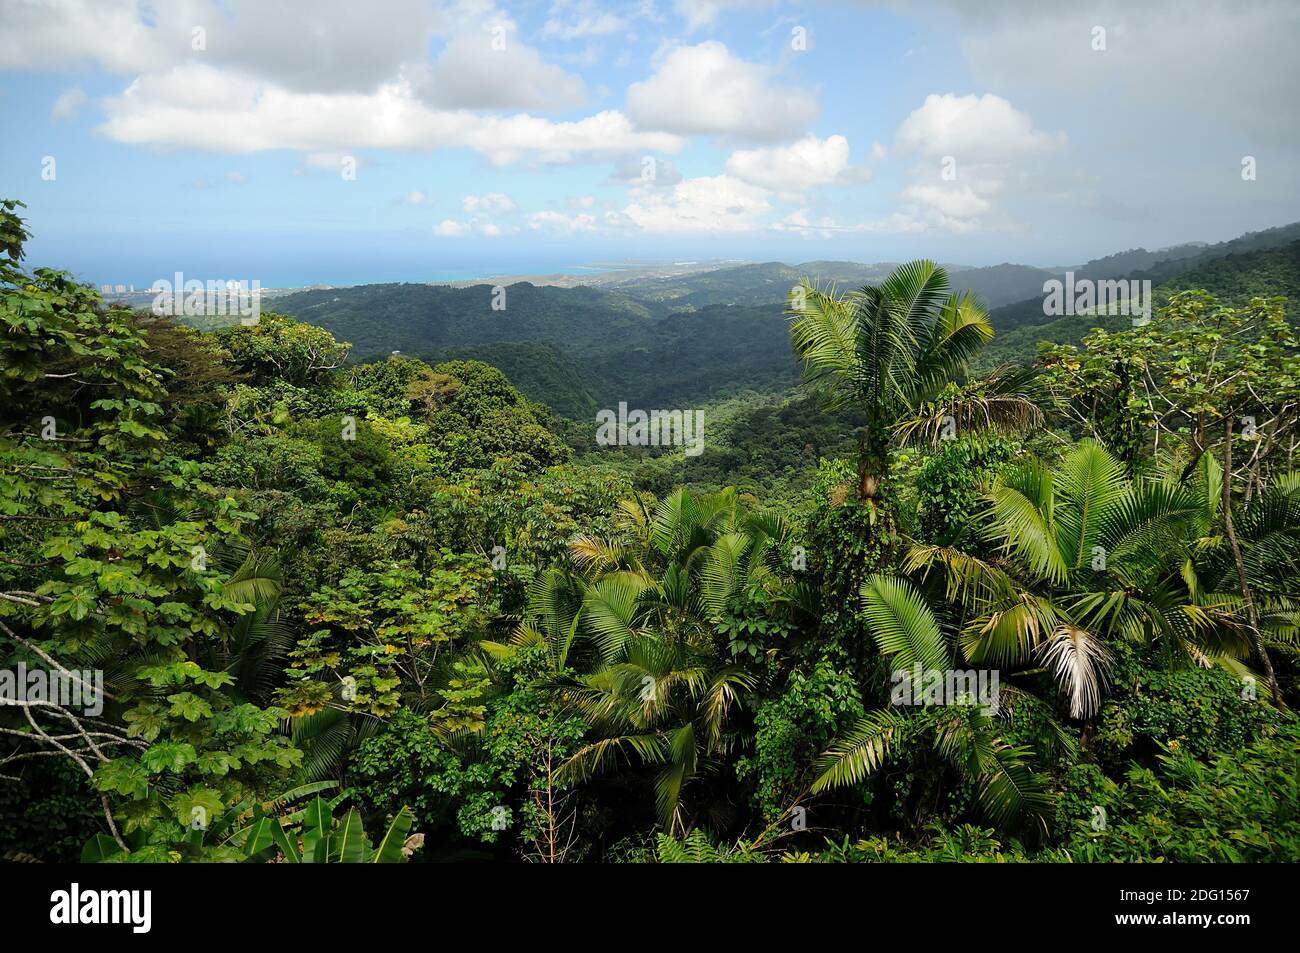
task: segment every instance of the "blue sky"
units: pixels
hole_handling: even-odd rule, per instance
[[[0,0],[0,193],[25,200],[32,229],[31,263],[68,267],[88,281],[146,284],[179,270],[192,277],[258,279],[264,286],[450,278],[568,270],[598,262],[715,258],[896,260],[923,255],[961,263],[1069,264],[1127,248],[1223,238],[1300,219],[1300,128],[1295,119],[1300,6],[1293,2],[1029,2],[826,3],[549,0],[502,4],[472,0],[318,0],[312,4],[246,0]],[[1240,174],[1246,157],[1254,159],[1254,179]]]

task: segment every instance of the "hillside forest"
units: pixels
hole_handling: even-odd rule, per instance
[[[22,203],[4,200],[0,215],[0,666],[79,688],[77,701],[31,695],[0,707],[0,855],[10,860],[110,862],[579,862],[1300,861],[1300,348],[1294,312],[1300,245],[1294,226],[1215,247],[1124,253],[1091,273],[1147,276],[1159,290],[1149,322],[1102,314],[1044,318],[1041,269],[950,270],[928,261],[741,269],[642,285],[559,288],[514,284],[500,316],[488,310],[489,288],[382,285],[289,294],[251,323],[180,322],[119,303],[59,270],[25,267]],[[595,416],[619,405],[704,409],[704,450],[597,444]]]

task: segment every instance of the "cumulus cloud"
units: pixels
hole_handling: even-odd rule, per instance
[[[552,122],[527,111],[573,108],[585,98],[583,79],[547,62],[523,41],[515,24],[488,0],[319,0],[303,10],[261,0],[183,0],[150,6],[133,0],[0,0],[0,68],[41,69],[89,63],[134,77],[120,93],[105,100],[106,120],[99,130],[121,143],[239,153],[279,148],[321,152],[368,148],[410,150],[462,147],[476,150],[498,165],[525,160],[547,163],[610,158],[653,151],[676,152],[684,145],[677,135],[636,129],[625,115],[612,109],[566,122]],[[57,103],[52,118],[69,118],[75,111],[77,93]],[[438,36],[446,41],[431,62],[428,51]],[[609,23],[592,21],[584,29],[604,29]]]
[[[1022,155],[1059,149],[1065,145],[1064,133],[1051,134],[1035,129],[1029,114],[1016,110],[1007,100],[992,94],[959,96],[951,94],[930,94],[922,105],[907,117],[898,130],[897,141],[903,151],[917,151],[930,156],[952,155],[965,164],[1005,161]]]
[[[628,112],[640,127],[682,134],[721,134],[759,141],[776,141],[799,133],[817,116],[817,103],[812,93],[784,82],[776,82],[772,69],[737,58],[721,42],[709,41],[693,46],[678,47],[670,51],[647,80],[630,85],[627,96]]]
[[[814,187],[835,184],[842,185],[865,182],[870,176],[869,170],[849,166],[849,143],[844,136],[834,135],[824,139],[808,136],[789,145],[733,152],[726,164],[726,174],[784,195],[796,195]]]
[[[767,191],[726,175],[684,180],[668,190],[638,189],[631,202],[621,210],[608,214],[607,219],[613,225],[632,226],[644,231],[665,233],[750,231],[762,227],[764,218],[771,210]]]
[[[316,0],[305,6],[252,0],[179,0],[147,5],[134,0],[46,0],[40,3],[0,2],[0,68],[42,69],[92,61],[112,72],[151,75],[194,62],[251,77],[294,92],[371,94],[382,85],[405,78],[430,105],[442,108],[527,109],[568,108],[583,98],[583,80],[543,60],[538,52],[522,42],[514,22],[482,2],[432,3],[427,0]],[[435,62],[427,62],[427,49],[437,35],[447,40]]]
[[[473,233],[492,238],[520,231],[518,226],[493,220],[493,215],[514,216],[518,211],[518,206],[510,196],[499,192],[491,192],[481,195],[465,195],[461,202],[462,210],[471,216],[468,220],[461,221],[446,219],[434,227],[434,234],[443,237],[459,237]]]
[[[175,59],[166,55],[162,38],[168,27],[152,31],[140,15],[137,4],[130,0],[55,0],[41,4],[8,1],[0,4],[0,69],[65,69],[71,65],[94,62],[111,71],[122,72],[159,66]],[[188,50],[188,36],[174,26],[176,41],[184,39]]]
[[[1004,191],[1010,178],[1031,192],[1038,176],[1030,160],[1063,151],[1067,143],[1064,133],[1050,133],[1036,128],[1032,118],[1003,98],[992,94],[976,95],[932,94],[904,119],[896,134],[896,154],[917,157],[909,171],[915,182],[902,190],[900,209],[887,222],[903,232],[936,228],[957,232],[969,232],[984,228],[1005,228],[1015,226],[993,200]]]
[[[138,78],[121,95],[105,100],[106,122],[99,128],[112,139],[129,144],[182,147],[234,153],[279,149],[321,152],[351,148],[397,149],[415,151],[457,147],[473,148],[498,165],[528,158],[542,163],[603,158],[654,151],[677,152],[684,142],[672,134],[636,130],[624,114],[609,110],[576,121],[556,122],[526,114],[482,115],[463,110],[435,110],[416,99],[408,82],[385,84],[371,94],[301,94],[199,63],[177,67],[164,74]]]
[[[366,91],[393,77],[398,62],[421,58],[437,25],[436,10],[425,0],[376,0],[362,5],[350,0],[317,0],[306,6],[251,0],[174,0],[146,5],[135,0],[8,0],[0,5],[0,68],[65,69],[69,66],[92,61],[109,71],[128,74],[160,72],[198,56],[213,65],[252,73],[299,91]]]
[[[482,109],[562,109],[580,105],[584,98],[584,85],[581,78],[543,60],[536,50],[522,43],[511,28],[499,24],[500,35],[487,30],[466,32],[453,37],[432,66],[410,66],[407,71],[420,98],[434,107]]]

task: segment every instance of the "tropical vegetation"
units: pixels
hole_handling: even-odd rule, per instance
[[[458,860],[573,862],[1298,861],[1300,846],[1300,338],[1273,287],[1171,290],[1148,323],[1096,328],[1005,365],[992,362],[997,317],[932,261],[910,262],[841,292],[808,276],[789,291],[784,314],[764,312],[760,362],[724,371],[732,390],[709,396],[705,452],[595,446],[590,413],[622,384],[654,399],[743,349],[746,322],[721,280],[672,292],[696,303],[648,329],[638,299],[587,295],[564,335],[619,335],[647,363],[631,375],[588,340],[589,382],[556,351],[552,290],[523,290],[517,304],[542,341],[479,341],[480,352],[364,360],[311,315],[319,294],[287,313],[197,328],[111,302],[59,270],[25,270],[21,203],[0,202],[0,792],[0,856],[93,862],[412,863]],[[680,362],[674,329],[705,329]],[[521,391],[518,380],[562,394],[553,407]],[[370,303],[377,310],[407,299],[391,287]]]

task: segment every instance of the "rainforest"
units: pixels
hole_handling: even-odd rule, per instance
[[[572,374],[514,378],[472,355],[364,354],[326,328],[375,303],[365,287],[332,293],[333,320],[307,319],[319,291],[279,298],[253,319],[177,319],[117,300],[59,270],[24,266],[29,230],[18,200],[5,200],[0,226],[0,665],[49,676],[43,692],[14,681],[0,709],[0,848],[7,860],[176,863],[681,862],[1300,861],[1300,346],[1272,251],[1207,258],[1161,284],[1149,322],[1098,315],[1077,339],[990,362],[996,320],[957,273],[920,258],[841,291],[808,269],[770,313],[740,303],[671,314],[622,291],[620,321],[660,348],[682,321],[717,372],[673,391],[708,424],[699,448],[596,438],[597,427],[622,427],[596,376],[576,403]],[[514,353],[616,368],[624,342],[579,341],[586,359],[518,338]],[[643,364],[647,377],[620,385],[630,401],[674,385]],[[518,330],[539,317],[528,286],[509,297]],[[492,315],[491,287],[455,291],[462,309]],[[787,359],[799,376],[763,390],[748,385]],[[412,297],[445,292],[412,285],[383,290]],[[730,335],[730,360],[706,344]]]
[[[1243,946],[1249,927],[1280,936],[1295,920],[1282,868],[1300,857],[1300,0],[0,0],[0,923],[23,950],[126,942],[330,945],[690,942],[871,942],[881,935],[946,946],[1102,940],[1133,929],[1181,945],[1180,927]]]

